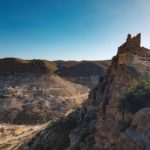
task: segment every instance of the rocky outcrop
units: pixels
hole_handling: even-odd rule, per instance
[[[146,80],[148,83],[150,80],[150,62],[149,58],[150,54],[150,50],[147,49],[140,46],[140,42],[141,36],[140,34],[132,38],[129,34],[126,41],[122,46],[118,48],[117,56],[113,57],[111,65],[108,70],[105,76],[101,77],[99,83],[96,87],[90,94],[89,99],[84,106],[85,113],[82,109],[80,114],[84,114],[80,122],[84,122],[84,126],[81,127],[79,126],[71,132],[70,140],[72,141],[73,137],[78,137],[78,142],[76,143],[80,148],[82,150],[91,150],[89,149],[98,150],[122,150],[122,149],[126,150],[133,149],[137,150],[141,149],[145,149],[149,147],[149,137],[146,135],[150,135],[150,133],[144,131],[148,131],[149,126],[144,129],[140,122],[140,116],[145,112],[146,118],[143,122],[147,123],[143,126],[150,124],[149,119],[149,115],[148,111],[141,110],[134,116],[130,114],[126,114],[124,119],[118,110],[118,99],[124,87],[128,85],[132,85],[136,80]],[[84,121],[87,115],[91,115],[95,114],[96,119],[92,119],[88,122]],[[89,131],[82,140],[81,135],[78,131],[84,131],[85,128]],[[71,143],[68,149],[72,150],[75,145]],[[133,130],[135,122],[136,130]],[[91,139],[92,143],[90,143],[88,139]],[[93,109],[89,110],[90,107],[93,107]],[[136,123],[136,118],[139,118]]]
[[[140,46],[140,42],[141,36],[140,34],[132,38],[129,34],[126,41],[122,46],[118,48],[118,54],[113,58],[112,63],[106,75],[100,79],[100,82],[96,88],[91,93],[90,97],[95,106],[99,108],[98,118],[95,124],[96,130],[95,137],[95,143],[93,147],[95,149],[106,149],[110,150],[113,149],[117,150],[124,149],[140,149],[140,147],[137,143],[133,142],[130,138],[135,138],[136,133],[131,137],[131,132],[132,124],[124,133],[124,131],[129,125],[133,117],[135,119],[137,115],[133,116],[128,114],[125,120],[122,120],[122,116],[118,111],[117,105],[117,101],[124,87],[131,84],[136,80],[141,80],[143,79],[149,81],[150,79],[150,67],[149,63],[150,63],[149,59],[150,51]],[[118,145],[118,139],[121,143],[121,149]],[[129,139],[127,136],[125,141],[125,136],[127,132]],[[141,134],[145,131],[141,129]],[[145,58],[144,60],[142,59],[143,55]],[[149,115],[145,113],[148,118]],[[131,144],[127,144],[128,141]],[[142,139],[146,142],[147,140]],[[124,142],[122,142],[123,140],[124,138]]]
[[[139,80],[143,79],[149,81],[150,79],[150,64],[149,66],[150,61],[149,59],[150,51],[141,47],[140,46],[140,34],[139,34],[135,37],[131,38],[129,34],[127,40],[122,46],[118,48],[118,52],[116,56],[112,58],[112,63],[106,75],[101,78],[99,83],[95,89],[91,92],[91,94],[90,98],[94,100],[92,102],[99,103],[102,112],[110,114],[116,117],[117,110],[116,103],[117,105],[117,100],[124,86],[132,84],[135,80]],[[145,60],[141,59],[141,55],[147,54],[149,55],[145,55]]]
[[[123,53],[132,52],[130,51],[137,53],[137,51],[139,51],[141,47],[141,34],[136,35],[138,36],[133,37],[132,38],[130,34],[128,34],[126,42],[121,46],[118,48],[118,50],[119,54]]]

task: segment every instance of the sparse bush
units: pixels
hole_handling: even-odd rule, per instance
[[[124,116],[124,114],[125,110],[127,112],[133,113],[132,114],[139,110],[140,109],[146,107],[150,107],[150,82],[146,81],[142,81],[138,82],[135,82],[132,86],[128,87],[125,88],[123,93],[118,102],[118,107],[120,112],[121,111]]]

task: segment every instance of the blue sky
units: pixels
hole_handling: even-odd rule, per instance
[[[142,44],[146,47],[150,48],[150,0],[0,0],[0,58],[7,57],[17,57],[25,59],[33,59],[64,60],[99,60],[110,59],[117,53],[117,47],[121,45],[125,40],[128,33],[135,35],[138,33],[142,33]]]

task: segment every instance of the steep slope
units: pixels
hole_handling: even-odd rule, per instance
[[[120,150],[125,149],[123,150],[133,149],[137,150],[142,149],[148,149],[150,141],[149,137],[146,135],[150,135],[150,133],[146,124],[149,124],[150,124],[149,119],[149,107],[146,114],[146,111],[144,111],[145,119],[142,127],[140,118],[136,123],[134,121],[135,117],[142,115],[140,112],[134,115],[126,113],[124,117],[122,115],[118,110],[118,105],[117,105],[119,97],[122,92],[123,88],[128,85],[132,85],[136,80],[144,80],[148,82],[150,81],[150,50],[140,46],[141,39],[141,35],[139,34],[133,38],[131,35],[128,35],[126,42],[118,48],[117,56],[113,57],[111,65],[108,70],[105,76],[101,77],[100,81],[96,88],[90,93],[89,102],[85,104],[84,120],[87,115],[96,115],[97,119],[92,121],[87,124],[89,132],[84,138],[84,140],[81,140],[81,136],[79,136],[79,140],[76,143],[72,142],[69,149],[73,148],[75,144],[79,144],[81,149],[107,150]],[[71,133],[70,137],[73,137],[79,134],[77,128]],[[89,144],[88,142],[92,137],[94,143]],[[141,139],[140,143],[137,141]],[[83,129],[86,127],[82,127],[82,131]],[[134,127],[137,127],[137,131]],[[141,127],[141,132],[139,129]],[[143,130],[145,127],[145,131]],[[92,131],[89,129],[93,129]]]
[[[57,71],[58,75],[59,75],[67,80],[71,81],[72,82],[76,83],[89,87],[91,89],[95,88],[95,87],[99,81],[99,78],[104,75],[106,71],[109,66],[111,61],[107,60],[109,61],[78,61],[80,62],[72,61],[66,61],[68,62],[60,61],[56,61],[56,63],[58,67]]]
[[[139,34],[135,37],[131,38],[131,35],[128,35],[127,40],[123,45],[118,48],[118,52],[116,56],[112,58],[112,63],[106,75],[100,79],[100,81],[96,88],[96,89],[91,92],[91,97],[89,97],[93,99],[97,102],[100,103],[101,109],[103,113],[107,113],[106,111],[115,117],[116,101],[118,98],[123,88],[127,85],[128,85],[132,84],[135,80],[139,80],[143,79],[149,81],[150,79],[150,50],[140,46],[141,39],[141,35]]]
[[[52,119],[59,116],[63,116],[66,112],[73,108],[82,103],[87,99],[88,93],[88,88],[72,83],[61,78],[55,74],[56,67],[55,63],[41,60],[26,61],[18,59],[9,58],[7,59],[1,59],[0,62],[0,103],[1,107],[0,114],[0,122],[8,122],[20,124],[25,124],[42,123]]]

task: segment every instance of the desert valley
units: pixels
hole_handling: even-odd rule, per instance
[[[141,33],[133,37],[129,34],[124,44],[119,47],[116,55],[111,60],[101,61],[67,61],[29,60],[25,60],[17,58],[6,58],[0,59],[0,149],[3,150],[149,150],[150,146],[150,49],[141,46]]]

